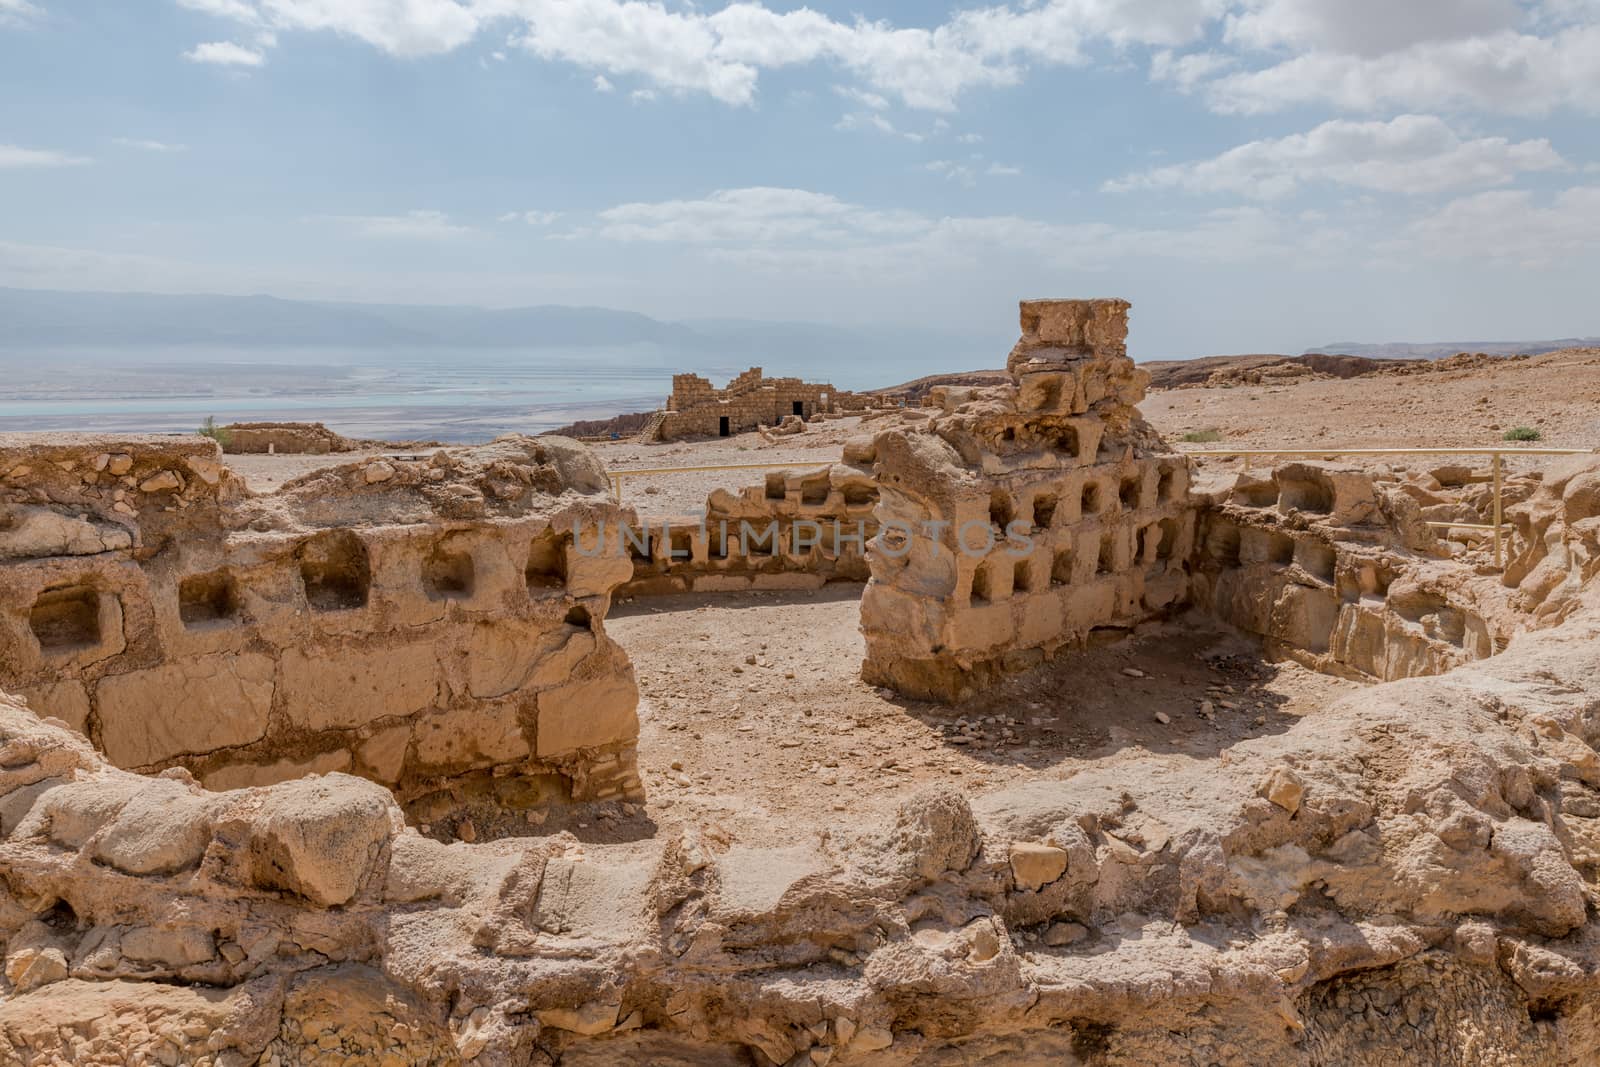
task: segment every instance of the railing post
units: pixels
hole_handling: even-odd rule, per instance
[[[1492,453],[1493,491],[1493,514],[1495,566],[1503,569],[1504,564],[1502,482],[1502,457],[1499,451]]]

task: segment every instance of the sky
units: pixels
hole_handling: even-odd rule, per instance
[[[625,308],[672,320],[730,317],[958,329],[1014,325],[1020,297],[1120,296],[1133,301],[1131,349],[1140,359],[1303,349],[1337,341],[1513,340],[1600,334],[1600,0],[1021,0],[1002,4],[556,0],[0,0],[0,285],[496,306],[578,304]]]

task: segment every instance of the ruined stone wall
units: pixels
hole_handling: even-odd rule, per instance
[[[1262,476],[1245,473],[1209,498],[1197,546],[1193,597],[1196,604],[1226,622],[1265,639],[1268,655],[1292,659],[1324,672],[1378,681],[1438,673],[1503,650],[1520,624],[1503,583],[1448,561],[1446,550],[1425,525],[1413,498],[1358,468],[1292,462]]]
[[[955,700],[1003,673],[1034,667],[1061,649],[1078,645],[1097,629],[1130,626],[1186,602],[1187,567],[1195,530],[1195,506],[1188,494],[1189,466],[1137,414],[1147,377],[1125,356],[1125,301],[1028,301],[1021,304],[1023,335],[1008,361],[1012,384],[996,388],[939,388],[933,392],[934,417],[905,418],[876,436],[870,448],[882,496],[862,617],[868,652],[862,671],[867,680],[922,698]]]
[[[179,770],[151,779],[112,768],[84,739],[0,697],[0,1064],[152,1062],[234,1067],[257,1063],[810,1065],[890,1067],[945,1063],[1370,1067],[1392,1064],[1588,1065],[1600,1055],[1600,957],[1592,901],[1600,880],[1600,753],[1600,600],[1594,583],[1600,476],[1593,468],[1549,486],[1531,520],[1558,550],[1542,557],[1577,584],[1542,600],[1569,604],[1561,626],[1521,637],[1505,654],[1436,677],[1361,689],[1208,760],[1130,749],[1116,761],[968,797],[948,787],[908,797],[895,812],[774,843],[729,842],[719,828],[684,827],[636,841],[579,840],[570,833],[448,845],[418,834],[382,788],[344,774],[222,793],[206,792]]]
[[[727,419],[727,433],[735,434],[778,424],[786,417],[793,415],[805,419],[846,409],[854,410],[871,405],[852,393],[841,393],[828,383],[814,383],[791,377],[766,378],[758,366],[741,373],[722,389],[715,389],[707,379],[693,374],[674,375],[672,393],[655,431],[657,439],[665,441],[700,436],[717,436],[723,432],[723,419]]]
[[[319,423],[232,423],[221,427],[219,436],[225,452],[236,454],[266,453],[289,454],[325,454],[350,451],[354,448],[354,443]]]
[[[636,692],[631,667],[602,627],[612,590],[631,571],[625,560],[578,553],[572,532],[629,517],[610,502],[600,463],[582,447],[560,438],[511,438],[414,462],[378,460],[320,471],[253,497],[226,471],[208,439],[0,439],[0,580],[0,685],[87,734],[116,765],[145,771],[184,766],[212,789],[272,782],[312,772],[347,770],[392,787],[405,801],[424,795],[446,778],[494,770],[584,797],[635,793]]]
[[[866,581],[868,574],[865,546],[878,531],[873,512],[878,500],[877,486],[868,468],[847,462],[817,468],[768,472],[762,483],[734,492],[718,489],[709,496],[704,515],[656,521],[648,526],[634,526],[624,544],[634,568],[631,580],[616,591],[619,597],[648,596],[676,593],[784,589],[816,589],[831,581]]]

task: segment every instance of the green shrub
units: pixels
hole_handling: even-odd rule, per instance
[[[208,437],[217,442],[225,450],[231,441],[231,435],[227,429],[217,426],[214,416],[207,416],[197,432],[202,436]]]
[[[1215,443],[1222,440],[1222,434],[1217,429],[1205,429],[1197,431],[1192,431],[1182,435],[1181,440],[1186,443]]]
[[[1542,435],[1541,431],[1536,428],[1524,426],[1518,426],[1504,432],[1503,440],[1508,441],[1537,441],[1541,439]]]

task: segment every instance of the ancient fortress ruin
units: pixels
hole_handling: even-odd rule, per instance
[[[1582,1064],[1600,1059],[1600,752],[1600,464],[1579,459],[1512,479],[1510,560],[1502,572],[1448,549],[1421,517],[1423,507],[1474,510],[1473,478],[1308,462],[1241,474],[1194,467],[1138,417],[1144,381],[1123,350],[1127,305],[1119,301],[1026,302],[1007,385],[935,392],[926,408],[893,414],[826,468],[800,468],[708,502],[712,520],[872,521],[867,551],[749,552],[708,529],[605,550],[586,531],[653,528],[613,502],[594,454],[562,438],[512,438],[417,459],[363,459],[251,495],[221,466],[215,443],[189,438],[0,438],[0,689],[0,869],[0,1064],[674,1064],[806,1067],[933,1064]],[[1264,653],[1368,683],[1302,719],[1197,760],[1146,749],[1003,789],[908,794],[887,821],[846,817],[780,841],[736,841],[708,826],[600,844],[564,831],[447,842],[420,829],[430,813],[464,794],[531,809],[639,797],[634,673],[603,625],[615,593],[774,589],[863,577],[864,676],[908,698],[950,700],[1161,619],[1212,616],[1260,638]]]
[[[245,493],[205,438],[0,440],[6,523],[0,530],[0,684],[84,734],[117,766],[149,772],[181,767],[209,788],[224,790],[337,771],[357,773],[411,801],[462,775],[483,774],[503,790],[514,778],[563,785],[572,798],[634,794],[635,691],[627,657],[605,635],[603,621],[612,589],[630,575],[627,561],[577,551],[573,532],[626,518],[609,500],[602,469],[588,452],[565,440],[514,438],[412,461],[374,460],[318,472],[264,497]]]
[[[725,437],[765,427],[781,426],[785,419],[806,420],[818,415],[862,410],[888,403],[868,395],[840,391],[826,383],[810,383],[793,377],[765,378],[761,367],[752,367],[733,378],[725,388],[717,389],[705,378],[693,373],[674,374],[672,390],[662,411],[648,424],[642,436],[648,440],[670,441],[694,437]]]

